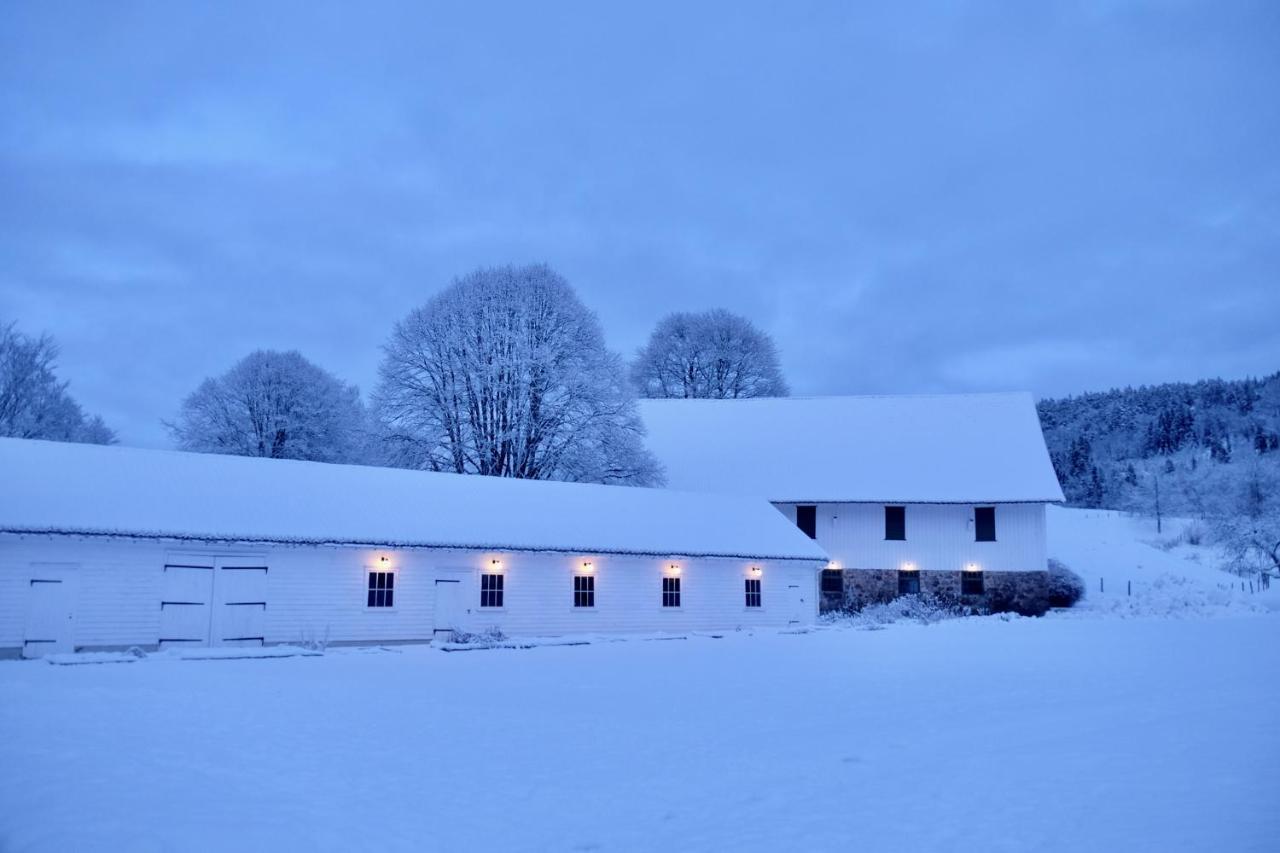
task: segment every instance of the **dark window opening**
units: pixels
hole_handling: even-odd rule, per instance
[[[984,577],[982,571],[963,571],[961,574],[961,593],[964,595],[980,595],[984,594]]]
[[[821,582],[820,589],[823,594],[843,595],[843,572],[839,569],[824,569],[821,574]]]
[[[368,576],[367,607],[394,607],[394,572],[369,571]]]
[[[898,595],[920,594],[920,579],[918,571],[898,571]]]
[[[594,575],[580,576],[574,576],[574,607],[594,607]]]
[[[800,505],[796,507],[796,522],[801,531],[805,533],[810,539],[816,539],[816,505]]]
[[[885,506],[885,540],[905,540],[905,506]]]
[[[761,579],[749,578],[745,580],[745,595],[746,607],[751,608],[758,608],[762,606]]]
[[[984,542],[996,542],[995,507],[976,507],[974,511],[975,529],[975,541]]]
[[[485,608],[498,608],[503,607],[504,597],[504,576],[500,574],[481,574],[481,598],[480,607]]]
[[[680,607],[681,587],[681,579],[677,577],[664,577],[662,580],[662,607]]]

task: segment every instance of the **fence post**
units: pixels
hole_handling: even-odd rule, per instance
[[[1102,577],[1100,577],[1100,593],[1105,591],[1105,579]]]
[[[1130,579],[1127,583],[1127,595],[1131,596],[1132,592],[1132,583]]]

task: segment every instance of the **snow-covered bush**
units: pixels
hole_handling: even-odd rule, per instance
[[[822,615],[819,621],[830,624],[844,624],[871,629],[902,621],[909,621],[921,624],[932,624],[939,621],[971,615],[976,611],[957,603],[945,601],[927,593],[900,596],[888,602],[868,605],[857,611],[834,611]]]
[[[1056,608],[1066,608],[1072,606],[1085,596],[1085,584],[1082,578],[1060,561],[1053,559],[1048,560],[1048,590],[1049,606]]]
[[[492,626],[482,631],[474,633],[456,629],[450,632],[448,643],[463,645],[488,646],[496,645],[505,641],[508,637],[496,626]]]

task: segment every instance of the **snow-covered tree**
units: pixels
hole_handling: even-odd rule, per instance
[[[330,462],[363,462],[367,457],[369,422],[356,387],[346,384],[295,352],[257,351],[245,357],[221,377],[206,379],[183,403],[176,423],[167,424],[178,446],[187,451]]]
[[[1249,465],[1241,482],[1234,483],[1235,488],[1221,492],[1221,500],[1211,509],[1210,518],[1213,539],[1222,547],[1228,558],[1228,567],[1240,573],[1265,572],[1275,575],[1280,574],[1280,476],[1275,467],[1256,463]]]
[[[700,313],[673,313],[659,322],[648,342],[639,352],[631,368],[631,380],[643,397],[732,398],[785,396],[790,392],[782,376],[777,351],[771,338],[745,318],[721,309]]]
[[[598,318],[581,303],[567,282],[545,265],[481,269],[458,280],[397,324],[386,346],[375,403],[383,445],[392,464],[422,469],[523,478],[648,485],[662,480],[657,463],[642,445],[643,428],[619,358],[606,349]]]
[[[110,444],[116,441],[115,435],[98,416],[88,418],[67,391],[67,383],[56,377],[57,345],[50,336],[29,337],[17,331],[16,325],[0,323],[0,436],[102,444]]]

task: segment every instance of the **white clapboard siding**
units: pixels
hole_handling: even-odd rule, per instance
[[[832,503],[816,505],[816,540],[842,569],[901,569],[907,562],[924,571],[961,571],[971,562],[986,571],[1043,571],[1048,567],[1044,503],[996,504],[996,542],[974,542],[973,506],[958,504],[906,504],[906,541],[885,541],[884,505],[857,503]],[[779,505],[779,509],[794,522],[796,516],[795,505]]]
[[[73,645],[82,649],[157,645],[161,639],[185,639],[197,644],[286,643],[311,641],[370,643],[430,640],[434,635],[436,580],[458,580],[459,627],[473,632],[496,627],[512,636],[582,633],[714,630],[787,625],[796,617],[786,604],[788,586],[797,586],[805,602],[798,619],[805,624],[816,619],[816,561],[747,561],[739,559],[579,555],[530,552],[499,553],[421,549],[392,551],[333,546],[182,547],[170,542],[130,538],[0,534],[0,649],[21,649],[29,600],[27,592],[33,564],[55,562],[75,567],[77,578]],[[395,576],[393,608],[367,607],[368,572],[391,571]],[[596,606],[591,609],[573,608],[573,576],[589,561],[596,580]],[[504,607],[492,610],[480,607],[480,574],[495,569],[504,575]],[[661,578],[673,562],[680,567],[682,607],[662,608]],[[753,576],[758,567],[764,607],[746,608],[744,579]]]

